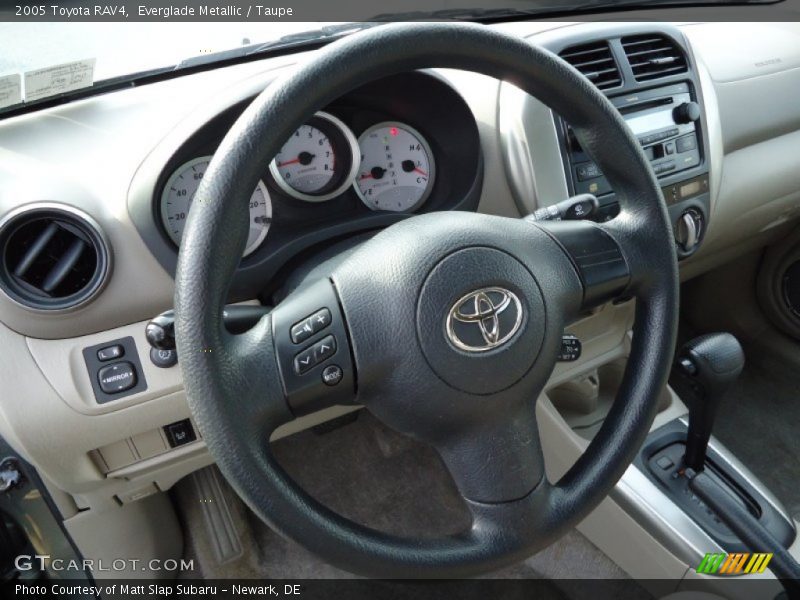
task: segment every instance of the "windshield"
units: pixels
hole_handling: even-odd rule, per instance
[[[57,96],[67,96],[103,82],[107,87],[118,82],[108,81],[160,70],[171,70],[266,52],[285,46],[297,47],[323,39],[328,41],[362,28],[373,26],[376,22],[306,22],[286,20],[264,20],[184,22],[172,20],[156,21],[88,22],[69,20],[57,22],[7,21],[9,8],[0,8],[0,112],[13,111],[18,106]],[[371,0],[351,0],[353,7],[325,1],[323,12],[338,11],[340,18],[369,14],[372,21],[411,20],[468,20],[492,22],[516,18],[557,15],[577,18],[581,12],[620,8],[735,3],[767,4],[781,0],[507,0],[512,7],[492,6],[492,0],[458,0],[458,8],[440,8],[452,6],[452,0],[385,0],[376,4]],[[149,7],[148,0],[140,0],[139,10],[162,10]],[[24,10],[55,10],[59,7],[41,5]],[[232,9],[242,0],[230,0]],[[484,4],[483,8],[467,7],[471,4]],[[376,15],[377,8],[388,11]]]
[[[330,23],[297,22],[231,23],[87,23],[62,22],[58,23],[0,23],[0,76],[25,72],[71,62],[95,59],[94,82],[164,67],[171,67],[186,59],[255,44],[267,43],[291,34],[317,29]]]

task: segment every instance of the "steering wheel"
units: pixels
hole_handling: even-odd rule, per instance
[[[274,529],[340,568],[373,577],[464,577],[507,566],[553,543],[600,503],[628,467],[652,425],[674,350],[678,309],[677,263],[666,207],[650,165],[616,109],[588,80],[553,54],[521,39],[475,24],[419,23],[381,26],[330,44],[258,96],[230,129],[216,153],[197,192],[182,241],[176,276],[176,340],[190,409],[219,468],[247,505]],[[453,68],[478,72],[508,81],[540,99],[567,119],[616,192],[621,214],[605,224],[580,221],[545,224],[464,212],[446,212],[412,216],[374,235],[324,277],[296,289],[246,334],[227,334],[221,318],[230,282],[242,254],[248,230],[248,200],[265,167],[290,135],[319,108],[361,85],[387,75],[428,67]],[[269,433],[299,415],[334,404],[360,403],[389,427],[436,448],[472,514],[471,528],[458,534],[434,539],[411,539],[389,535],[347,520],[312,499],[280,468],[269,449]],[[535,414],[536,401],[556,363],[564,328],[590,308],[623,294],[637,298],[630,356],[615,402],[597,435],[574,466],[555,484],[546,479]]]

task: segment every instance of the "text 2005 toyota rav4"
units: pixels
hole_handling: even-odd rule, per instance
[[[445,11],[434,19],[389,23],[3,23],[0,27],[0,546],[0,575],[8,597],[302,597],[691,598],[794,598],[798,593],[800,483],[800,24],[760,20],[771,11],[792,15],[789,4],[664,8],[644,2],[631,14],[613,3],[581,7],[584,21],[539,21],[547,7]]]

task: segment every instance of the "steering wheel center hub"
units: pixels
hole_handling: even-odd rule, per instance
[[[456,251],[442,259],[430,272],[421,289],[417,309],[417,334],[425,359],[438,377],[457,390],[478,395],[486,395],[503,391],[523,379],[534,363],[541,348],[546,326],[546,312],[541,290],[534,277],[521,262],[506,252],[488,247],[473,247]]]

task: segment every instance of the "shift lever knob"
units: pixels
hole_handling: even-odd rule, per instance
[[[678,357],[678,367],[690,381],[695,392],[695,396],[689,407],[689,424],[684,465],[698,472],[704,469],[707,446],[718,407],[724,394],[738,378],[744,366],[744,354],[740,344],[733,335],[726,333],[716,333],[701,336],[692,340],[682,347]]]

